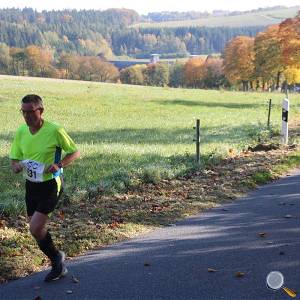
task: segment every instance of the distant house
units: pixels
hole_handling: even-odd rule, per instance
[[[150,62],[155,64],[155,63],[159,62],[159,56],[161,55],[157,54],[151,54]]]
[[[226,10],[213,10],[212,15],[215,17],[226,16],[230,14],[230,11]]]

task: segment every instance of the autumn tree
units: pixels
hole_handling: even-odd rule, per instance
[[[300,82],[299,76],[300,70],[300,11],[297,16],[292,19],[288,19],[282,22],[279,26],[279,31],[281,47],[282,60],[285,66],[284,74],[286,79],[285,84],[286,88],[287,84],[298,83]]]
[[[24,51],[24,49],[12,47],[12,48],[9,49],[9,53],[12,59],[12,66],[11,64],[12,74],[15,75],[23,75],[24,77],[26,70],[26,65],[25,67],[26,61],[26,55]]]
[[[208,56],[203,66],[203,80],[202,78],[203,83],[203,87],[206,88],[212,89],[227,85],[223,71],[223,59],[219,57],[209,56]]]
[[[169,69],[167,64],[165,63],[157,63],[155,64],[149,64],[143,73],[144,75],[144,84],[146,85],[155,86],[159,86],[164,87],[162,86],[167,86],[169,82]]]
[[[86,56],[82,56],[78,58],[78,60],[79,64],[77,72],[78,72],[79,79],[87,81],[92,81],[93,67],[91,59],[91,57]]]
[[[95,34],[94,38],[93,40],[89,39],[79,39],[78,41],[81,46],[84,50],[87,56],[98,56],[102,58],[103,59],[110,59],[113,57],[113,53],[107,41],[99,34]]]
[[[43,77],[51,77],[52,75],[55,76],[55,69],[53,65],[54,57],[54,51],[48,48],[40,48],[40,59],[39,63],[40,75]]]
[[[110,63],[102,61],[99,57],[86,57],[84,56],[79,58],[79,62],[78,73],[80,79],[85,80],[92,81],[111,82],[115,82],[118,80],[119,76],[119,72],[117,68],[113,65]]]
[[[149,52],[153,51],[154,48],[155,50],[155,45],[156,47],[158,41],[156,36],[153,34],[146,34],[142,36],[143,41],[144,47],[143,47],[145,51]]]
[[[0,43],[0,72],[4,74],[7,74],[9,70],[9,66],[11,61],[11,58],[9,52],[9,47],[4,43]]]
[[[100,64],[98,64],[95,76],[93,77],[99,79],[99,81],[104,82],[110,82],[114,83],[118,82],[120,74],[119,75],[119,70],[112,64],[108,62],[103,62]]]
[[[169,85],[172,87],[183,87],[184,85],[184,64],[179,62],[176,62],[176,63],[170,66]]]
[[[204,77],[204,69],[205,59],[201,57],[195,57],[190,59],[185,63],[184,70],[184,75],[185,85],[189,87],[198,88],[196,87],[200,88],[204,86],[203,85],[202,81]]]
[[[287,84],[291,85],[295,84],[300,83],[300,68],[299,68],[295,66],[293,67],[287,67],[284,72],[285,77],[286,81]]]
[[[146,68],[146,65],[134,65],[121,70],[120,75],[120,79],[122,83],[127,84],[139,85],[143,85],[144,81],[144,75],[143,73]]]
[[[64,53],[59,57],[58,67],[61,71],[61,73],[65,79],[77,79],[79,78],[78,74],[79,64],[79,56],[74,54]]]
[[[294,19],[288,19],[282,22],[279,26],[279,31],[280,39],[282,50],[282,57],[284,62],[287,67],[300,67],[300,10],[298,14]]]
[[[266,31],[258,34],[255,38],[254,44],[255,58],[254,65],[255,63],[255,75],[256,79],[262,82],[262,88],[264,91],[266,83],[270,86],[275,86],[277,90],[280,85],[281,76],[284,70],[284,66],[281,53],[281,46],[279,36],[279,27],[277,24],[272,26],[268,27]]]
[[[226,77],[230,83],[234,84],[238,84],[242,83],[244,91],[248,90],[249,86],[254,78],[254,69],[255,71],[254,60],[255,56],[254,49],[254,38],[245,36],[238,36],[226,44],[224,52],[224,72]]]
[[[37,46],[32,45],[25,48],[26,61],[27,67],[28,70],[31,75],[37,75],[42,76],[42,77],[46,75],[46,69],[50,67],[53,60],[53,53],[51,50],[38,47],[39,46]]]

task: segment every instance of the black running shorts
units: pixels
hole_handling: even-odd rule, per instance
[[[58,202],[60,196],[62,192],[61,181],[60,176],[55,178],[44,182],[38,182],[38,183],[27,180],[25,185],[26,189],[25,200],[26,202],[27,214],[30,218],[36,211],[47,215],[52,212],[55,208]]]

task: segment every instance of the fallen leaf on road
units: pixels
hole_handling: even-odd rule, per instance
[[[79,280],[74,276],[72,276],[72,282],[75,283],[79,283]]]
[[[263,232],[257,234],[261,237],[266,237],[267,233]]]
[[[151,264],[147,262],[146,263],[145,261],[144,266],[147,266],[145,267],[151,266]]]
[[[62,221],[65,217],[65,212],[62,210],[60,210],[59,213],[59,217]]]
[[[119,223],[114,221],[115,222],[113,222],[109,224],[109,228],[113,229],[119,227]]]
[[[213,273],[213,272],[217,272],[217,270],[216,269],[208,268],[208,270],[207,268],[208,272]]]
[[[163,207],[156,204],[153,204],[151,209],[150,210],[152,213],[159,212],[163,210]]]
[[[149,196],[144,196],[143,201],[146,202],[151,200],[151,197]]]
[[[0,220],[0,228],[5,228],[6,227],[6,223],[5,220]]]
[[[97,222],[96,227],[97,229],[101,229],[102,227],[102,225],[98,223]]]
[[[240,278],[245,276],[245,273],[243,272],[236,272],[235,275],[236,277]]]

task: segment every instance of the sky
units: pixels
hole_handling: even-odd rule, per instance
[[[254,9],[262,7],[268,7],[280,5],[287,6],[293,6],[300,5],[300,0],[238,0],[209,0],[211,1],[191,0],[178,1],[170,0],[109,0],[107,1],[101,0],[26,0],[0,0],[0,8],[13,8],[11,7],[19,8],[30,7],[39,11],[46,10],[79,9],[97,9],[104,10],[110,8],[126,8],[133,9],[140,14],[147,14],[148,12],[171,11],[206,11],[210,12],[214,10],[220,10],[241,11]]]

